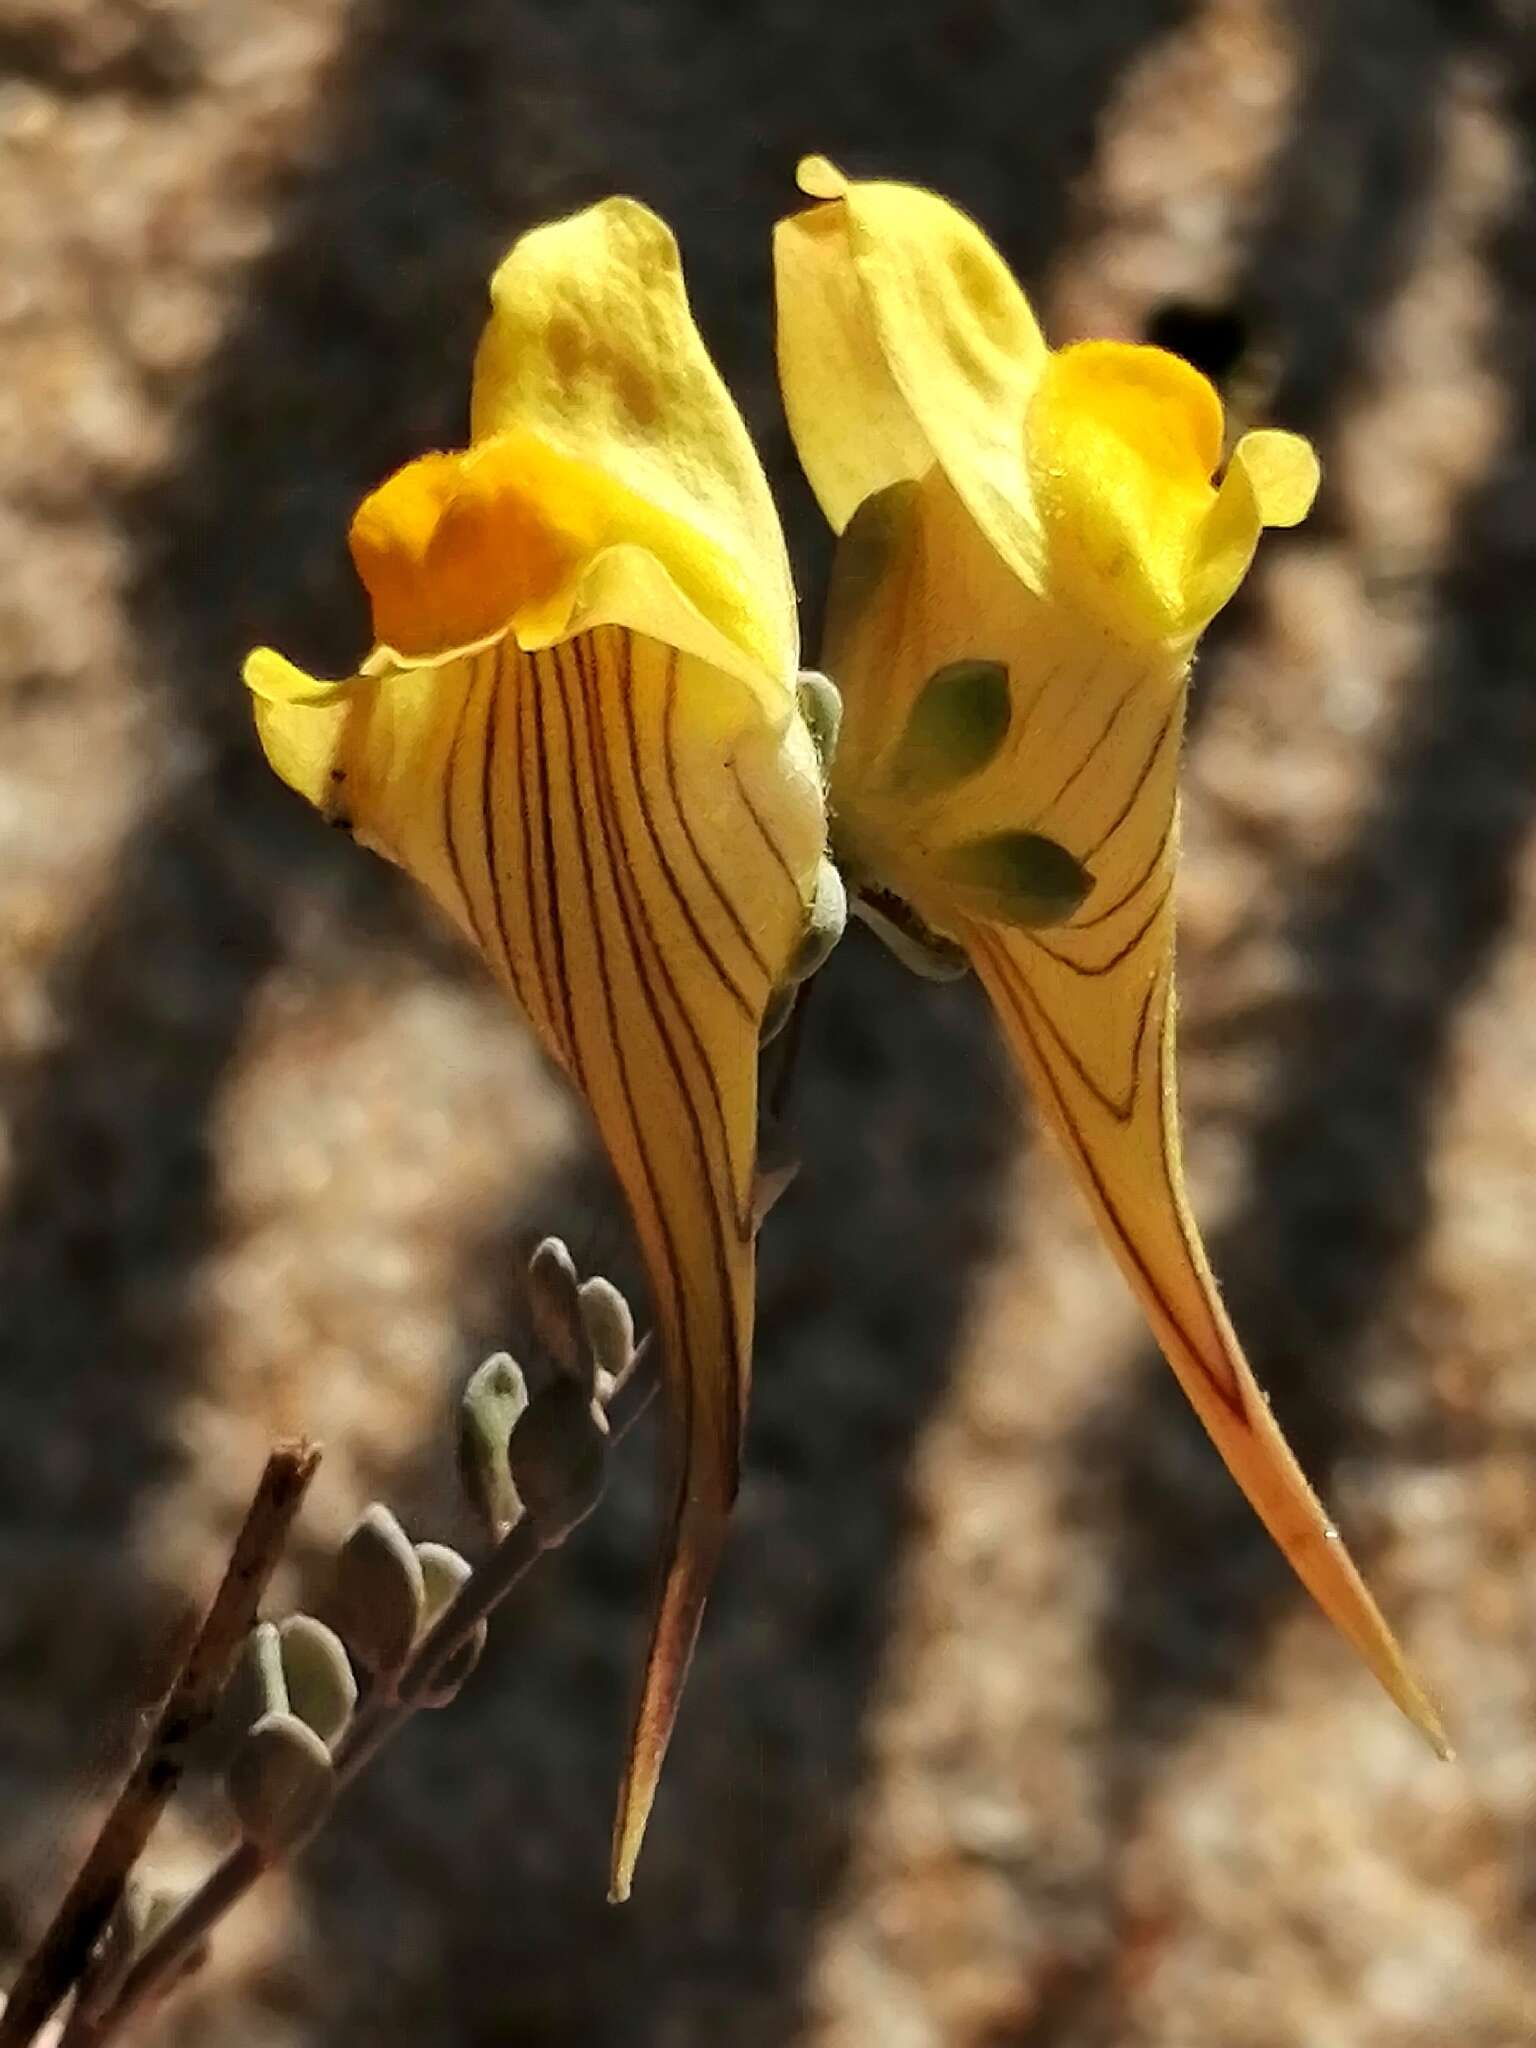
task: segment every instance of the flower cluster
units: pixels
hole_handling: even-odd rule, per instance
[[[349,539],[372,609],[375,644],[351,678],[319,682],[263,648],[245,666],[262,741],[274,769],[323,813],[411,873],[480,951],[588,1106],[626,1197],[649,1274],[679,1455],[666,1563],[615,1825],[613,1892],[627,1892],[735,1490],[752,1358],[759,1046],[840,931],[844,898],[907,959],[943,972],[973,968],[1160,1344],[1231,1471],[1309,1589],[1411,1717],[1439,1740],[1434,1714],[1279,1432],[1222,1308],[1182,1184],[1174,1076],[1172,957],[1178,755],[1191,652],[1243,578],[1263,527],[1299,522],[1318,483],[1313,451],[1292,434],[1251,432],[1224,457],[1220,400],[1196,370],[1157,349],[1102,341],[1049,350],[1022,291],[979,229],[937,196],[901,184],[853,182],[814,158],[800,167],[809,207],[782,223],[776,239],[780,378],[798,453],[839,543],[823,661],[842,699],[803,674],[786,546],[758,458],[693,324],[671,233],[638,202],[618,198],[523,237],[498,268],[473,377],[468,446],[415,459],[362,502]]]

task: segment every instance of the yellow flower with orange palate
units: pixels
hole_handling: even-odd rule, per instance
[[[834,840],[851,899],[905,951],[970,962],[987,990],[1013,1051],[1173,1369],[1237,1481],[1304,1583],[1405,1712],[1444,1750],[1441,1724],[1280,1433],[1223,1309],[1184,1190],[1175,1087],[1173,964],[1178,762],[1190,660],[1200,633],[1242,582],[1264,526],[1294,526],[1309,510],[1319,475],[1310,445],[1286,432],[1246,433],[1223,464],[1223,410],[1211,385],[1187,363],[1156,349],[1106,341],[1049,350],[1022,291],[981,230],[937,195],[897,183],[848,181],[822,158],[801,164],[801,188],[817,203],[780,224],[776,239],[780,373],[801,463],[840,541],[822,661],[843,692],[844,717],[829,788]]]
[[[612,1890],[626,1895],[734,1493],[752,1350],[758,1039],[771,1005],[803,968],[813,903],[827,888],[821,763],[797,707],[798,621],[783,538],[756,452],[692,322],[673,236],[644,206],[619,198],[524,236],[500,265],[474,371],[469,446],[413,460],[364,501],[351,525],[351,552],[372,604],[375,647],[351,678],[319,682],[265,648],[245,664],[261,738],[274,769],[327,816],[411,873],[479,949],[589,1106],[630,1206],[650,1276],[680,1448],[670,1548],[615,1827]]]

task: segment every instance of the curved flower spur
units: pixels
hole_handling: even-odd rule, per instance
[[[844,716],[829,789],[836,850],[855,905],[908,959],[974,969],[1168,1360],[1235,1478],[1306,1586],[1408,1716],[1445,1752],[1442,1727],[1278,1428],[1223,1309],[1184,1190],[1175,1088],[1173,964],[1178,758],[1190,661],[1200,633],[1244,578],[1262,529],[1301,521],[1315,493],[1318,466],[1307,442],[1277,431],[1243,435],[1220,476],[1224,417],[1213,387],[1185,362],[1153,348],[1100,341],[1048,351],[1024,294],[979,228],[937,196],[902,184],[852,182],[815,157],[799,173],[815,205],[780,224],[776,239],[780,370],[789,422],[807,475],[840,541],[823,659],[843,692]]]
[[[736,1486],[752,1347],[758,1051],[764,1015],[806,966],[813,906],[827,895],[821,763],[797,708],[797,622],[788,561],[764,475],[743,424],[694,327],[671,232],[639,203],[617,198],[522,238],[499,267],[474,373],[469,447],[412,461],[363,502],[350,529],[352,556],[371,599],[376,646],[352,678],[320,683],[265,648],[245,664],[262,742],[275,770],[328,817],[413,874],[477,946],[589,1106],[632,1213],[651,1280],[679,1444],[669,1547],[615,1827],[612,1895],[626,1896]]]

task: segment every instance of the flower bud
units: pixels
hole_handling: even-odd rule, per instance
[[[844,933],[848,912],[848,898],[841,873],[831,858],[823,857],[819,865],[815,892],[810,909],[808,927],[790,967],[790,977],[796,984],[807,980],[821,968]]]
[[[829,768],[836,751],[843,713],[842,695],[831,679],[818,671],[802,670],[798,679],[797,698],[801,715],[810,734],[824,773]]]
[[[423,1575],[424,1592],[423,1630],[432,1628],[472,1574],[472,1568],[468,1560],[450,1546],[435,1542],[421,1542],[414,1547]]]
[[[616,1380],[628,1370],[635,1349],[635,1329],[632,1311],[624,1294],[606,1277],[596,1275],[582,1283],[578,1292],[579,1306],[588,1345],[601,1372]]]
[[[507,1448],[511,1433],[528,1404],[528,1392],[521,1369],[508,1353],[490,1355],[470,1378],[461,1401],[458,1442],[458,1460],[461,1479],[471,1503],[495,1541],[518,1519],[523,1511],[508,1471]]]
[[[245,1717],[246,1725],[266,1714],[287,1711],[289,1703],[279,1630],[273,1623],[263,1621],[255,1626],[247,1639],[244,1676],[242,1706],[251,1706]]]
[[[334,1796],[335,1780],[329,1752],[319,1736],[293,1713],[273,1713],[259,1720],[237,1748],[226,1775],[227,1792],[244,1836],[270,1857],[279,1855],[311,1834],[324,1818]]]
[[[387,1677],[403,1667],[419,1629],[424,1605],[424,1587],[421,1563],[394,1514],[381,1503],[373,1503],[361,1515],[338,1554],[334,1599],[338,1630],[358,1661],[377,1676]]]
[[[335,1742],[347,1725],[356,1706],[358,1691],[357,1682],[341,1638],[330,1628],[311,1615],[300,1613],[285,1619],[279,1630],[282,1663],[290,1709],[328,1745]]]
[[[528,1263],[529,1303],[538,1342],[553,1363],[585,1385],[590,1399],[593,1367],[580,1309],[578,1276],[568,1248],[560,1238],[551,1236],[540,1241]]]
[[[181,1893],[149,1883],[130,1872],[78,1980],[76,2011],[82,2021],[94,2018],[110,2004],[133,1962],[181,1903]],[[197,1944],[183,1961],[177,1977],[188,1975],[206,1959],[207,1941]]]
[[[422,1566],[426,1590],[425,1628],[431,1628],[473,1574],[469,1562],[450,1546],[429,1542],[416,1545]],[[478,1662],[488,1637],[487,1624],[484,1619],[477,1622],[473,1631],[436,1673],[431,1687],[415,1696],[415,1704],[426,1709],[441,1708],[451,1703]]]

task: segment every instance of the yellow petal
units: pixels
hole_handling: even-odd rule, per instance
[[[776,239],[779,352],[786,407],[802,464],[833,525],[841,531],[863,496],[920,475],[937,460],[994,544],[1024,580],[1037,584],[1043,572],[1040,535],[1020,482],[1025,416],[1047,354],[1028,301],[997,252],[974,222],[934,194],[902,184],[849,181],[841,196],[781,224]],[[819,172],[812,181],[818,191],[832,189]]]
[[[1052,592],[1058,600],[1093,612],[1134,646],[1183,632],[1195,539],[1217,499],[1212,477],[1222,450],[1222,409],[1210,382],[1176,356],[1149,347],[1093,341],[1053,353],[1031,407],[1027,430],[1028,480],[1047,539]]]
[[[1172,1368],[1233,1476],[1300,1579],[1406,1715],[1446,1754],[1448,1745],[1438,1715],[1406,1664],[1386,1622],[1284,1439],[1221,1304],[1183,1185],[1175,1085],[1171,890],[1174,844],[1172,816],[1162,853],[1139,890],[1084,909],[1074,924],[1058,934],[1035,934],[975,925],[964,940],[1018,1059]]]
[[[326,690],[266,652],[248,664],[263,740],[278,771],[422,882],[480,949],[588,1103],[631,1210],[647,1264],[681,1443],[669,1553],[615,1833],[615,1895],[627,1892],[733,1495],[751,1359],[758,1039],[765,1009],[803,935],[825,833],[815,757],[803,725],[772,726],[746,686],[655,643],[607,627],[531,654],[504,640],[438,668],[392,669]]]
[[[674,239],[664,223],[638,202],[620,197],[525,235],[510,251],[491,282],[492,313],[476,359],[471,426],[475,442],[515,429],[591,469],[700,538],[711,562],[736,565],[736,586],[703,599],[684,568],[668,559],[674,578],[717,627],[771,673],[793,676],[798,644],[793,588],[782,534],[759,458],[693,323]]]
[[[649,509],[593,471],[556,454],[525,432],[512,430],[464,452],[429,454],[410,462],[363,500],[348,534],[354,563],[371,600],[375,640],[405,656],[432,660],[487,639],[512,626],[536,634],[568,616],[573,585],[600,545],[635,534]]]
[[[806,196],[822,200],[841,199],[846,195],[849,181],[839,168],[828,159],[818,154],[809,154],[801,158],[796,168],[796,184]]]
[[[1184,651],[1238,586],[1263,526],[1291,524],[1304,515],[1317,484],[1316,457],[1298,436],[1267,434],[1244,437],[1218,493],[1223,411],[1212,385],[1191,366],[1159,349],[1095,341],[1048,354],[1022,291],[981,231],[948,203],[915,187],[844,180],[824,159],[807,159],[800,182],[825,202],[780,224],[776,237],[779,360],[786,410],[802,464],[832,525],[841,533],[867,499],[939,468],[1021,585],[1038,597],[1087,611],[1133,647],[1164,640]]]
[[[1172,982],[1176,785],[1187,666],[1161,643],[1132,652],[1095,613],[1040,601],[1021,589],[940,474],[898,493],[891,575],[837,615],[840,639],[829,666],[842,684],[851,750],[834,758],[831,795],[836,832],[852,866],[908,899],[931,929],[958,940],[972,957],[1022,1066],[1166,1355],[1229,1468],[1309,1590],[1413,1720],[1443,1746],[1440,1725],[1274,1423],[1220,1303],[1183,1189],[1175,1092]],[[883,770],[902,729],[881,730],[886,678],[897,677],[899,702],[911,701],[911,682],[964,659],[1004,665],[1012,692],[1011,727],[982,770],[956,788],[907,804]],[[1063,847],[1091,876],[1092,888],[1068,921],[1051,930],[1011,930],[974,914],[972,900],[947,877],[947,850],[996,831],[1041,833]]]
[[[1310,508],[1318,483],[1317,457],[1300,436],[1267,430],[1242,437],[1218,489],[1212,481],[1220,456],[1223,422],[1220,401],[1207,379],[1177,357],[1145,346],[1091,341],[1054,353],[1031,406],[1027,432],[1028,478],[1047,543],[1051,593],[1057,600],[1094,613],[1133,646],[1162,638],[1187,647],[1234,593],[1246,573],[1264,526],[1297,524]]]
[[[455,454],[432,453],[409,463],[363,501],[349,533],[354,560],[372,602],[375,639],[404,665],[434,665],[510,631],[525,650],[541,649],[599,624],[617,624],[696,655],[755,687],[769,716],[783,716],[790,701],[793,669],[766,667],[783,652],[760,645],[743,624],[744,565],[726,557],[699,531],[581,462],[555,452],[522,430],[510,429]]]
[[[1244,435],[1237,444],[1214,501],[1196,535],[1186,591],[1183,630],[1193,636],[1231,599],[1247,572],[1263,527],[1292,527],[1305,518],[1316,495],[1320,478],[1318,460],[1310,444],[1300,436],[1276,430],[1261,430]]]
[[[921,477],[934,464],[934,454],[887,367],[876,328],[849,254],[844,207],[828,205],[806,211],[778,224],[774,234],[778,368],[786,415],[802,465],[828,521],[841,533],[862,503],[900,481]]]

